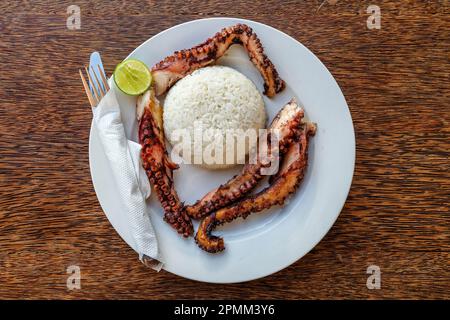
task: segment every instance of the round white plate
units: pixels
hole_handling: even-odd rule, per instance
[[[294,97],[304,106],[307,118],[318,124],[317,133],[311,140],[307,173],[299,189],[284,207],[277,207],[251,216],[245,220],[239,219],[216,230],[225,239],[226,249],[222,254],[208,254],[197,247],[193,238],[183,239],[162,219],[163,212],[154,194],[148,202],[148,209],[159,240],[165,270],[183,277],[206,282],[227,283],[247,281],[269,275],[286,267],[298,260],[314,247],[326,234],[338,216],[345,202],[352,180],[355,158],[355,139],[351,116],[342,92],[331,74],[315,55],[297,41],[284,33],[266,25],[248,20],[228,18],[212,18],[188,22],[168,29],[149,39],[132,52],[129,56],[144,61],[149,67],[177,50],[194,46],[206,40],[224,27],[243,22],[252,27],[261,40],[266,52],[287,84],[287,88],[271,100],[264,96],[269,121],[284,104]],[[120,198],[101,145],[94,127],[91,127],[89,154],[91,174],[97,197],[107,217],[120,236],[131,246],[132,242],[121,207]],[[189,165],[185,165],[175,172],[176,188],[182,200],[191,204],[213,188],[226,181],[241,168],[223,171],[210,171]],[[264,81],[241,46],[235,45],[218,63],[238,69],[251,79],[262,93]],[[135,118],[135,99],[118,93],[123,118],[128,137],[137,140],[137,126]]]

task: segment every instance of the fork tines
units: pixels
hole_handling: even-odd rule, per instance
[[[85,91],[91,106],[92,107],[97,106],[100,101],[106,94],[110,89],[105,76],[99,65],[97,65],[99,77],[95,70],[90,70],[86,67],[84,67],[86,73],[90,84],[91,84],[92,90],[90,89],[88,84],[83,74],[82,70],[79,70],[79,72],[83,85]],[[91,76],[91,71],[94,76]]]

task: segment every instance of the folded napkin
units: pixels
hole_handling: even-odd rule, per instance
[[[117,184],[120,195],[121,201],[124,205],[125,211],[122,213],[127,216],[130,232],[135,242],[135,247],[139,255],[139,259],[148,266],[158,271],[160,270],[162,266],[158,249],[158,244],[154,230],[147,212],[146,199],[150,196],[151,190],[149,182],[144,169],[141,164],[140,155],[141,145],[131,140],[127,139],[122,121],[119,104],[113,87],[100,102],[98,106],[93,108],[94,122],[105,153],[113,173],[114,180]]]

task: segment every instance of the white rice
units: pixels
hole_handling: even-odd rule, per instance
[[[224,168],[246,161],[241,157],[234,157],[234,161],[225,163],[225,154],[231,150],[236,150],[236,145],[226,144],[226,134],[234,133],[239,136],[238,128],[244,131],[251,129],[256,130],[265,128],[266,116],[263,98],[253,83],[245,76],[232,68],[221,66],[213,66],[200,69],[180,80],[170,90],[165,98],[163,117],[165,134],[172,146],[177,144],[186,147],[189,143],[191,147],[191,154],[184,154],[188,152],[180,152],[185,160],[211,169]],[[211,146],[214,141],[218,142],[223,141],[223,150],[217,149],[212,153],[216,156],[213,160],[204,158],[205,152],[211,151]],[[200,123],[203,131],[203,140],[199,147],[194,148],[194,129],[199,130]],[[188,132],[191,138],[189,142],[179,137],[180,129]],[[245,146],[246,154],[249,146]]]

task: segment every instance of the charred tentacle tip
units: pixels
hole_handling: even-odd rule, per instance
[[[210,253],[217,253],[223,251],[225,247],[223,238],[216,236],[211,234],[212,230],[216,227],[217,223],[216,218],[216,214],[212,213],[211,215],[207,216],[201,220],[198,230],[195,236],[195,240],[198,246],[202,249]]]

